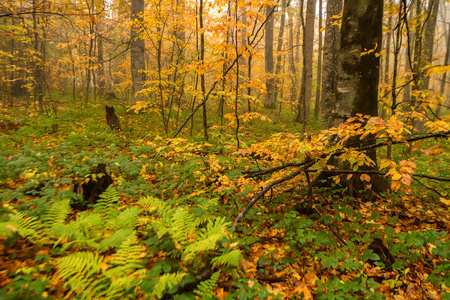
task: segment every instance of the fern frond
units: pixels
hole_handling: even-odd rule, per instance
[[[98,228],[104,225],[104,218],[100,214],[86,211],[79,214],[75,221],[72,225],[80,232],[76,237],[82,238],[80,237],[90,238],[99,237],[95,234],[94,229]]]
[[[76,291],[82,295],[83,299],[93,299],[99,297],[102,293],[104,291],[108,290],[109,284],[105,277],[97,276],[100,272],[103,258],[98,255],[91,252],[78,252],[62,258],[57,259],[57,263],[61,278],[67,280],[66,285],[69,285],[72,291]]]
[[[29,217],[23,213],[19,212],[16,214],[12,215],[9,224],[14,227],[21,236],[27,238],[32,242],[36,242],[42,239],[42,236],[39,230],[40,223],[35,219],[37,218]]]
[[[214,289],[217,285],[218,280],[220,275],[220,271],[218,271],[213,274],[208,280],[202,281],[194,292],[200,299],[212,299],[214,296]]]
[[[117,191],[111,184],[99,197],[98,201],[97,202],[94,206],[94,208],[93,212],[101,215],[108,219],[111,219],[118,215],[118,203],[120,199]]]
[[[215,220],[208,220],[206,227],[202,229],[199,235],[198,241],[191,244],[186,247],[183,253],[184,260],[186,261],[195,257],[195,255],[202,252],[210,251],[218,248],[217,243],[228,235],[227,228],[231,223],[226,221],[224,217],[222,218],[218,218]]]
[[[136,269],[143,269],[142,263],[142,259],[143,253],[140,246],[138,244],[137,239],[135,234],[131,234],[133,235],[128,236],[119,247],[117,251],[114,255],[111,261],[111,265],[121,266],[120,270],[124,273],[129,273]]]
[[[66,199],[66,200],[59,201],[54,203],[53,204],[50,209],[47,210],[44,215],[42,219],[44,228],[51,228],[54,224],[59,223],[64,223],[67,217],[71,210],[70,205],[70,200]]]
[[[184,261],[187,261],[195,257],[195,255],[201,252],[204,252],[216,249],[218,246],[217,247],[217,242],[222,240],[224,236],[223,234],[217,233],[202,239],[187,246],[183,253]]]
[[[98,251],[101,252],[108,250],[110,248],[115,248],[120,246],[124,240],[134,232],[132,229],[121,229],[117,231],[112,235],[112,236],[101,241],[98,247]]]
[[[163,201],[157,198],[150,196],[146,196],[148,197],[141,198],[137,203],[140,205],[144,206],[149,212],[153,212],[156,210],[162,215],[166,213],[168,209],[170,210],[166,202]]]
[[[154,297],[160,298],[162,297],[165,290],[170,288],[180,283],[183,278],[188,274],[183,272],[182,272],[179,272],[175,273],[167,273],[159,277],[158,282],[159,280],[159,284],[156,285],[154,289],[152,294],[153,298],[151,299],[154,299]]]
[[[116,220],[116,224],[121,228],[129,228],[133,229],[138,226],[138,220],[139,216],[142,211],[139,208],[135,207],[129,207],[123,211],[117,216]]]
[[[179,243],[182,243],[188,240],[188,236],[193,229],[195,228],[196,224],[193,213],[192,215],[187,209],[183,208],[177,208],[173,214],[171,220],[171,224],[172,222],[171,228],[173,228],[172,234],[172,238]]]
[[[233,250],[229,252],[217,257],[213,258],[212,261],[214,267],[222,265],[233,266],[238,266],[240,262],[241,255],[241,251],[239,250]]]

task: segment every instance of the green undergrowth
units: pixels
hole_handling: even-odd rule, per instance
[[[432,287],[437,296],[449,297],[450,247],[445,219],[448,209],[441,201],[448,188],[443,182],[412,181],[411,192],[399,191],[376,201],[366,202],[342,196],[339,190],[314,190],[315,210],[309,213],[299,212],[298,205],[310,201],[304,178],[286,188],[273,191],[251,209],[236,229],[231,227],[234,220],[268,178],[242,179],[246,171],[256,171],[281,164],[274,157],[252,153],[236,154],[233,128],[210,127],[210,143],[202,142],[202,135],[172,139],[161,133],[151,114],[132,115],[120,106],[116,110],[121,119],[123,131],[118,133],[107,128],[101,105],[82,111],[63,110],[53,117],[10,115],[7,120],[17,123],[16,127],[0,137],[0,236],[6,250],[30,244],[37,253],[28,253],[20,262],[33,261],[4,274],[9,283],[1,286],[2,299],[28,299],[55,298],[69,295],[82,299],[132,299],[137,298],[214,299],[218,294],[227,299],[274,299],[301,293],[307,297],[304,287],[318,299],[385,299],[387,295],[400,295],[416,286]],[[98,163],[105,163],[114,183],[101,197],[97,204],[82,212],[71,209],[71,204],[82,201],[81,196],[73,192],[73,185],[87,180],[92,170]],[[285,114],[276,122],[248,121],[242,130],[241,141],[244,149],[268,137],[266,133],[289,132],[290,115]],[[417,173],[450,177],[448,151],[439,152],[415,150],[411,155],[417,165]],[[396,259],[392,273],[388,273],[380,257],[368,246],[377,238],[382,239]],[[394,146],[393,159],[399,162],[405,158],[402,146]],[[18,249],[5,254],[4,261],[16,261]],[[283,281],[283,288],[268,283],[268,278]],[[421,149],[433,149],[434,143],[426,141]],[[450,142],[443,140],[440,147],[448,150]],[[302,152],[297,161],[305,156]]]

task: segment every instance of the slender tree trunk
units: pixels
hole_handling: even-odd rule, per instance
[[[297,74],[296,65],[294,57],[295,51],[296,51],[294,47],[294,23],[293,12],[291,11],[292,12],[288,12],[289,18],[289,25],[288,23],[289,31],[289,35],[288,46],[290,50],[289,51],[289,70],[291,81],[290,95],[290,99],[291,103],[295,103],[295,102],[297,98],[296,94],[297,86]]]
[[[236,124],[235,135],[236,141],[236,145],[237,149],[240,149],[239,128],[240,130],[239,110],[238,112],[239,104],[239,79],[240,73],[239,75],[240,70],[239,65],[240,67],[240,62],[239,58],[236,62],[236,76],[235,97],[234,109]],[[237,58],[239,55],[239,50],[238,33],[239,33],[237,20],[238,22],[238,0],[236,0],[235,3],[235,19],[236,23],[235,30],[235,52]]]
[[[303,65],[302,80],[300,96],[300,103],[295,121],[303,123],[304,125],[308,122],[309,118],[309,111],[312,94],[312,60],[313,56],[314,36],[314,28],[315,12],[316,0],[307,0],[306,15],[306,21],[302,20],[302,26],[304,27],[303,42]]]
[[[203,27],[204,29],[203,18],[203,0],[200,0],[199,5],[199,27],[201,31],[200,38],[200,60],[202,64],[204,63],[205,51],[205,41]],[[208,141],[208,137],[207,116],[207,111],[206,102],[204,102],[202,106],[203,116],[203,127],[204,137],[205,141]],[[202,94],[202,101],[203,101],[206,95],[205,76],[203,71],[200,75],[200,79]]]
[[[35,89],[34,95],[35,103],[38,102],[38,109],[40,113],[44,113],[44,92],[45,94],[44,85],[44,77],[43,66],[44,62],[43,55],[41,47],[41,43],[43,43],[39,34],[37,26],[38,22],[37,17],[37,11],[38,5],[37,0],[33,0],[33,20],[34,42],[34,50],[36,54],[34,71]]]
[[[422,48],[422,52],[423,58],[421,61],[422,63],[422,67],[432,64],[433,56],[434,44],[434,40],[437,21],[438,13],[440,2],[440,0],[431,0],[428,10],[431,14],[425,26],[425,30],[424,43]],[[429,89],[430,76],[424,76],[420,89]]]
[[[283,42],[284,30],[286,18],[286,10],[287,0],[282,0],[282,4],[280,14],[281,12],[280,25],[277,46],[275,74],[277,79],[276,82],[274,90],[274,100],[275,104],[277,102],[279,85],[280,81],[279,77],[282,67],[282,58],[283,54],[282,52],[283,46]]]
[[[144,19],[143,15],[144,11],[145,1],[143,0],[131,0],[131,21],[132,21],[130,41],[131,66],[132,88],[132,105],[136,104],[137,101],[144,101],[145,97],[141,94],[136,94],[140,91],[144,89],[145,74],[142,72],[145,71],[145,41],[140,37]]]
[[[319,20],[318,18],[319,24],[319,32],[318,37],[319,41],[318,48],[318,56],[317,71],[316,90],[315,103],[314,112],[314,116],[315,120],[318,120],[320,111],[321,94],[322,72],[322,25],[323,27],[322,20],[322,0],[319,0]]]
[[[105,80],[104,61],[103,42],[103,38],[101,34],[97,34],[97,49],[98,69],[98,85],[99,89],[98,91],[100,95],[104,95],[105,93]]]
[[[84,103],[85,101],[85,106],[87,106],[89,102],[90,91],[91,75],[93,63],[93,53],[94,43],[95,35],[94,37],[95,21],[95,5],[94,0],[91,0],[91,2],[88,8],[89,10],[90,19],[89,26],[89,38],[88,59],[88,64],[86,72],[87,76],[86,77],[86,85],[85,96]]]
[[[384,62],[384,74],[382,74],[384,83],[386,87],[388,86],[390,80],[389,77],[390,60],[390,56],[391,48],[390,50],[391,42],[391,35],[392,19],[392,15],[390,15],[388,19],[387,31],[385,44],[386,54]],[[388,107],[388,100],[389,96],[390,95],[386,94],[387,88],[384,88],[382,92],[381,96],[385,98],[382,99],[380,110],[380,116],[384,119],[386,118],[386,114]],[[401,9],[400,7],[399,14],[400,15],[402,14]],[[402,5],[402,3],[400,0],[400,5]],[[394,66],[395,69],[398,66]],[[397,29],[399,28],[401,27],[397,27]]]
[[[431,64],[433,55],[434,35],[436,25],[438,8],[439,8],[439,0],[430,0],[427,11],[428,13],[425,22],[424,27],[416,38],[415,53],[414,62],[416,66],[415,71],[415,85],[413,86],[413,90],[427,90],[429,87],[429,77],[424,75],[426,66]],[[424,104],[422,99],[418,100],[416,97],[412,97],[411,106],[412,106],[412,110],[425,115],[425,110],[421,104]],[[413,118],[413,129],[417,129],[419,132],[422,131],[424,123],[416,114]],[[420,15],[421,0],[417,0],[417,15]]]
[[[274,69],[273,45],[274,33],[274,19],[273,15],[274,7],[267,5],[265,9],[266,9],[266,17],[267,21],[265,27],[265,64],[266,86],[267,92],[265,98],[264,106],[270,109],[274,109],[276,105],[275,102],[275,92]]]
[[[333,121],[333,112],[335,108],[335,103],[337,80],[338,53],[340,42],[340,27],[333,23],[337,21],[332,17],[341,13],[342,7],[342,0],[327,0],[327,8],[326,26],[324,43],[323,60],[322,83],[322,129],[327,129],[337,125]]]
[[[444,65],[448,65],[450,62],[450,23],[448,23],[448,27],[446,36],[447,40],[447,46],[446,53],[444,61]],[[446,72],[442,75],[440,89],[440,93],[444,98],[445,100],[445,87],[447,84],[447,72]],[[436,112],[437,116],[440,116],[442,107],[443,106],[439,105]],[[443,103],[446,104],[446,102],[450,103],[450,99],[446,99],[448,100]]]

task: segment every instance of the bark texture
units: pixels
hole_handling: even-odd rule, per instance
[[[143,0],[131,0],[131,18],[132,22],[131,33],[130,47],[131,55],[131,64],[132,86],[132,104],[134,105],[138,101],[142,101],[145,99],[142,95],[136,93],[144,89],[145,74],[141,71],[145,71],[145,41],[140,38],[141,30],[143,22],[144,5],[145,1]]]
[[[338,53],[340,42],[340,28],[334,23],[337,20],[332,17],[339,14],[342,9],[342,0],[328,0],[326,9],[327,13],[326,18],[326,26],[324,42],[323,57],[322,86],[322,129],[327,129],[332,127],[335,125],[332,118],[335,104],[335,93],[337,82],[337,65]]]
[[[339,124],[354,116],[359,113],[365,115],[377,116],[378,94],[379,74],[380,60],[377,54],[381,50],[383,1],[381,0],[345,0],[341,37],[341,46],[338,55],[338,77],[336,95],[336,107],[333,116],[333,124]]]
[[[266,6],[266,18],[267,20],[265,28],[265,72],[267,77],[266,80],[266,87],[267,91],[264,104],[265,108],[275,109],[275,82],[273,74],[274,72],[274,59],[273,50],[274,28],[274,24],[273,13],[274,7]]]
[[[309,115],[310,105],[312,93],[312,61],[313,57],[314,37],[314,28],[315,12],[316,0],[308,0],[306,10],[306,20],[304,25],[303,46],[303,61],[302,82],[300,96],[300,104],[298,107],[299,109],[295,121],[305,123],[309,120]]]
[[[358,114],[376,116],[378,109],[378,92],[380,59],[378,54],[381,50],[382,34],[383,0],[345,0],[341,31],[341,41],[338,56],[338,61],[335,112],[331,115],[333,124],[339,124]],[[371,194],[364,182],[360,180],[358,176],[354,176],[349,180],[341,180],[342,185],[347,188],[348,194],[360,196],[364,198],[370,198]],[[371,190],[377,193],[386,191],[387,187],[386,181],[381,176],[371,175]],[[347,142],[353,146],[361,147],[370,143],[371,135],[361,141],[357,136]],[[350,167],[347,163],[343,163],[337,159],[332,159],[327,163],[342,169],[346,169]],[[316,178],[315,183],[326,180],[329,185],[329,175],[325,171]],[[372,149],[365,153],[376,163],[376,151]],[[377,166],[361,166],[359,170],[374,170]]]

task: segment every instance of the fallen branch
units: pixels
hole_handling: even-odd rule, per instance
[[[324,154],[316,159],[307,159],[300,163],[301,169],[270,183],[252,198],[247,205],[238,216],[233,223],[232,228],[235,228],[237,224],[241,221],[251,208],[260,198],[264,196],[267,191],[271,190],[274,186],[292,179],[304,172],[307,172],[308,168],[315,164],[317,159],[326,157],[330,154]],[[403,141],[388,141],[365,146],[356,149],[356,150],[363,151],[369,150],[388,145],[392,145],[407,142],[412,142],[424,139],[433,138],[448,138],[450,131],[441,132],[410,138]],[[251,174],[247,174],[245,178],[259,176],[272,173],[289,167],[289,164],[277,167],[268,170],[258,171]],[[382,172],[366,170],[368,171],[359,171],[366,174],[374,174],[385,175],[386,173]],[[437,180],[440,178],[427,175],[418,175],[415,177],[422,177]],[[344,153],[344,150],[335,152],[330,156],[333,157]],[[333,170],[324,170],[321,172],[329,172]],[[447,181],[447,179],[441,177],[442,181]],[[352,173],[356,171],[348,171]]]
[[[315,160],[309,160],[309,161],[305,163],[301,169],[290,174],[284,177],[277,180],[273,181],[270,183],[252,198],[251,200],[238,216],[235,220],[232,226],[234,228],[240,222],[250,209],[266,192],[270,190],[275,186],[286,181],[290,180],[294,178],[302,173],[310,167],[317,161]]]
[[[309,173],[320,172],[328,174],[374,174],[384,176],[388,173],[386,172],[367,170],[355,170],[357,171],[349,170],[319,170],[313,169],[311,170],[305,170],[305,172]],[[450,182],[450,178],[445,178],[433,176],[422,174],[409,174],[413,177],[427,178],[427,179],[439,181]]]
[[[373,149],[389,145],[401,144],[407,142],[412,142],[424,139],[433,138],[448,138],[450,134],[450,131],[444,131],[446,132],[441,132],[425,135],[415,137],[403,140],[404,141],[389,141],[377,143],[358,148],[355,150],[360,151],[364,151]],[[251,178],[269,174],[288,168],[292,167],[296,167],[303,166],[311,160],[307,158],[305,161],[298,163],[290,163],[280,166],[265,170],[257,171],[247,171],[243,178]],[[332,156],[333,157],[344,153],[343,149],[342,151],[335,152]],[[318,159],[327,157],[330,154],[322,154]],[[425,178],[440,180],[437,178],[430,178],[433,176]],[[417,177],[424,177],[428,175],[421,175]],[[445,179],[441,181],[448,181]]]

